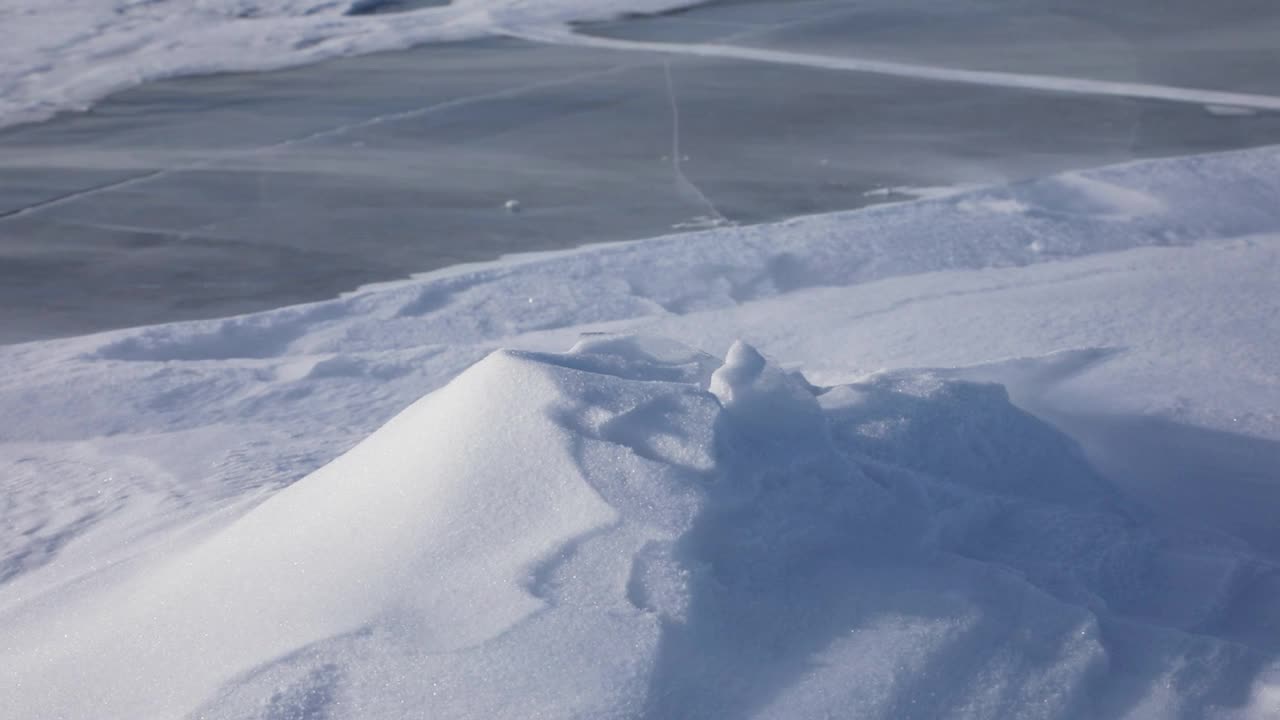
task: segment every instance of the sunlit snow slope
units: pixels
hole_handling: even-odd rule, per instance
[[[396,717],[1270,718],[1280,711],[1280,536],[1273,517],[1280,502],[1280,292],[1280,150],[1261,150],[1122,166],[914,203],[459,268],[321,303],[247,316],[0,348],[0,474],[5,505],[0,533],[0,686],[15,717],[391,718]]]

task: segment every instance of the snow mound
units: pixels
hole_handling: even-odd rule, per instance
[[[937,717],[1201,717],[1228,710],[1262,718],[1277,693],[1262,677],[1280,646],[1280,573],[1236,540],[1156,523],[1108,489],[1069,438],[1010,404],[1001,387],[956,381],[925,371],[891,373],[850,385],[820,389],[738,342],[723,362],[665,339],[592,334],[564,354],[498,350],[408,408],[350,451],[190,546],[82,589],[0,615],[0,675],[11,689],[6,709],[20,717],[378,718],[406,716],[474,718]]]

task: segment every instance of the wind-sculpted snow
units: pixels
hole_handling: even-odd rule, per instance
[[[1177,692],[1173,713],[1199,717],[1268,663],[1280,644],[1274,631],[1240,638],[1218,628],[1244,611],[1274,629],[1280,573],[1236,540],[1157,525],[1109,491],[1069,439],[1011,405],[1001,390],[912,372],[822,389],[773,366],[752,347],[737,343],[723,363],[665,340],[605,336],[585,340],[566,355],[497,351],[406,410],[346,454],[211,535],[85,595],[16,615],[6,626],[2,672],[17,689],[8,708],[24,717],[177,717],[201,704],[197,717],[395,717],[511,717],[1122,717],[1160,688]],[[151,682],[121,682],[120,658],[128,658],[127,675]]]
[[[723,229],[615,245],[447,273],[301,309],[116,334],[95,352],[106,358],[147,361],[210,358],[226,353],[272,356],[290,351],[325,352],[417,346],[438,342],[487,342],[525,332],[670,314],[684,315],[817,287],[843,287],[922,272],[1022,265],[1138,247],[1185,246],[1206,240],[1276,231],[1280,221],[1280,149],[1268,148],[1236,153],[1122,165],[892,207],[799,218],[775,225]],[[315,332],[333,318],[333,332]]]
[[[451,2],[409,2],[396,13],[376,13],[376,3],[353,0],[185,0],[176,3],[147,0],[63,0],[39,4],[26,0],[0,0],[0,126],[43,119],[59,111],[83,109],[107,94],[160,78],[217,72],[256,71],[315,62],[327,58],[404,48],[417,43],[455,41],[580,20],[603,20],[628,12],[657,12],[691,4],[690,0],[455,0]]]
[[[1278,504],[1280,303],[1280,153],[1267,150],[1127,165],[901,205],[458,268],[316,304],[251,315],[0,348],[0,510],[0,677],[5,713],[18,717],[366,718],[473,717],[1270,718],[1280,709],[1280,537],[1273,522]]]

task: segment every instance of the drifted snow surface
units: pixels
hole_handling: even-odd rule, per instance
[[[402,2],[371,0],[62,0],[34,3],[29,0],[0,0],[0,126],[44,119],[59,111],[84,109],[103,96],[156,79],[193,74],[264,70],[308,63],[334,57],[405,48],[418,43],[457,41],[516,31],[553,28],[570,21],[603,20],[625,13],[659,12],[694,3],[689,0],[454,0],[450,2]],[[376,13],[379,5],[398,12]]]
[[[576,251],[440,273],[322,303],[247,316],[0,348],[4,525],[0,525],[0,685],[14,717],[397,718],[803,717],[1268,718],[1280,713],[1280,535],[1275,528],[1280,462],[1280,292],[1280,150],[1267,150],[1136,164],[890,207]]]
[[[176,717],[206,697],[200,717],[825,717],[1114,717],[1147,700],[1153,686],[1177,696],[1188,713],[1241,697],[1241,682],[1266,666],[1277,644],[1276,569],[1228,537],[1166,530],[1112,492],[1062,434],[1011,406],[1002,388],[947,381],[930,373],[887,374],[869,382],[819,389],[772,366],[748,344],[733,345],[724,363],[668,341],[607,336],[585,340],[567,354],[497,351],[406,410],[346,454],[196,544],[157,561],[136,579],[55,604],[42,623],[23,622],[8,633],[3,673],[21,692],[14,710],[27,717]],[[1196,633],[1228,618],[1272,629],[1266,634]]]

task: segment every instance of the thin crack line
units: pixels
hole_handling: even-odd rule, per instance
[[[257,147],[159,169],[59,196],[0,213],[0,221],[13,219],[64,205],[74,201],[178,173],[211,168],[233,160],[254,157],[324,139],[367,127],[419,117],[480,103],[519,96],[526,93],[596,78],[651,64],[646,62],[617,65],[604,70],[596,70],[564,78],[538,82],[484,94],[452,99],[408,110],[384,114]]]
[[[669,59],[664,59],[663,64],[666,87],[672,118],[672,139],[671,162],[677,188],[690,195],[704,206],[709,216],[715,220],[717,224],[730,224],[729,220],[722,214],[711,200],[684,172],[682,164],[680,113]]]
[[[173,172],[176,169],[160,169],[150,171],[118,180],[64,194],[21,207],[8,210],[0,213],[0,221],[6,220],[22,216],[48,208],[68,203],[84,197],[90,196],[115,189],[132,185]]]

